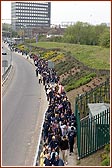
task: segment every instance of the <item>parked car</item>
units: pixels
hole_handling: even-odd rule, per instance
[[[2,55],[7,55],[6,51],[4,50],[2,50]]]

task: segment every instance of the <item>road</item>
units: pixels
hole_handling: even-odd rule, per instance
[[[38,81],[35,75],[35,69],[33,65],[21,57],[14,53],[13,54],[13,64],[15,68],[15,72],[9,87],[8,88],[5,94],[2,98],[2,166],[23,166],[25,165],[25,161],[27,157],[27,152],[31,144],[31,139],[34,133],[35,128],[37,123],[39,113],[40,103],[41,91],[41,87],[38,83]]]
[[[5,60],[9,61],[8,62],[8,67],[4,67],[6,68],[2,67],[2,74],[5,72],[10,65],[11,63],[11,54],[10,50],[6,48],[6,44],[2,43],[3,49],[3,51],[6,51],[7,55],[2,55],[2,61]]]

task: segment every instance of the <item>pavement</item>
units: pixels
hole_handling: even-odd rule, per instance
[[[74,153],[72,153],[70,157],[69,152],[68,155],[68,164],[66,165],[67,167],[70,166],[77,166],[77,152],[75,147],[74,149]]]
[[[38,145],[37,142],[40,142],[41,138],[41,133],[44,120],[45,111],[47,110],[48,104],[46,97],[46,93],[45,92],[44,87],[45,86],[41,85],[41,95],[40,102],[39,117],[38,115],[39,121],[38,119],[37,124],[35,130],[35,136],[33,138],[31,143],[34,144],[35,142],[35,149],[31,147],[28,153],[28,158],[25,162],[26,167],[27,166],[31,165],[35,166],[37,155],[39,147],[39,143]],[[74,153],[70,156],[68,151],[68,164],[64,166],[77,166],[76,163],[77,157],[76,152],[77,154],[76,148],[74,148]],[[26,57],[26,55],[22,55],[22,53],[20,53],[14,52],[18,55],[22,57],[28,61],[33,65],[34,65],[35,69],[37,68],[35,67],[33,59],[30,58],[28,54]],[[5,45],[8,49],[8,45],[6,44]]]

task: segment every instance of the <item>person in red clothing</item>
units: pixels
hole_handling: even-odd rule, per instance
[[[64,135],[62,139],[61,138],[60,147],[62,154],[62,158],[65,164],[67,165],[68,163],[68,152],[69,146],[69,142],[66,136]]]
[[[58,93],[61,94],[64,92],[64,88],[61,84],[60,82],[58,86],[59,88]]]

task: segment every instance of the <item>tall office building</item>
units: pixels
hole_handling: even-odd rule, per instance
[[[12,27],[14,30],[18,30],[18,29],[26,27],[26,28],[43,27],[50,27],[51,19],[50,21],[51,17],[51,3],[49,2],[35,2],[31,1],[25,2],[26,1],[22,1],[20,2],[12,2],[11,5],[11,21]]]

